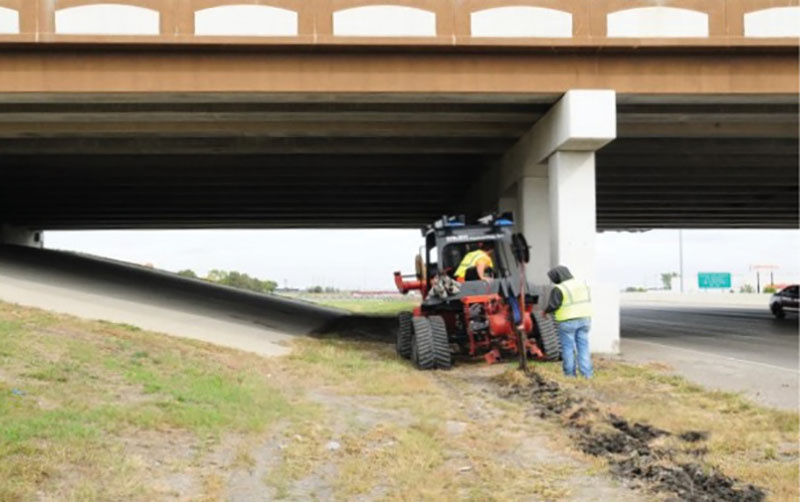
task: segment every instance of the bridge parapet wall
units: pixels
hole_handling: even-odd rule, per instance
[[[628,46],[651,45],[728,46],[751,45],[796,45],[800,30],[800,0],[574,0],[0,0],[0,42],[194,43],[295,44],[461,45]]]

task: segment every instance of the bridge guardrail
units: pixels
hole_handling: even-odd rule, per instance
[[[800,34],[800,0],[531,0],[246,0],[46,0],[0,0],[0,42],[203,43],[428,45],[597,46],[732,46],[797,45]]]

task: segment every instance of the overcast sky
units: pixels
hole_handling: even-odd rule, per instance
[[[260,278],[276,280],[281,286],[304,287],[313,285],[332,286],[345,289],[393,289],[392,271],[400,269],[409,274],[413,269],[413,257],[422,241],[418,230],[185,230],[181,231],[110,231],[46,232],[45,243],[48,248],[79,251],[142,264],[150,263],[159,268],[172,271],[189,268],[204,276],[212,268],[241,271]],[[772,264],[780,267],[775,273],[775,283],[796,282],[800,279],[800,231],[736,230],[704,231],[684,231],[684,267],[687,289],[695,288],[697,271],[732,272],[734,287],[746,282],[755,285],[755,273],[749,271],[750,264]],[[678,271],[678,233],[675,229],[639,233],[609,232],[598,234],[598,279],[626,286],[658,287],[660,272]]]

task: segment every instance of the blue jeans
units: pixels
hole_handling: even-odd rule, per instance
[[[582,376],[586,378],[591,378],[593,374],[592,363],[589,350],[589,341],[588,337],[591,324],[591,318],[583,318],[573,319],[561,322],[558,325],[559,334],[562,347],[563,369],[564,374],[568,376],[576,376],[575,352],[577,348],[577,356],[578,368]]]

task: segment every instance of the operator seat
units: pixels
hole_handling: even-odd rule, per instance
[[[465,254],[465,244],[452,244],[445,249],[443,263],[443,270],[453,279],[455,272],[460,264]]]

